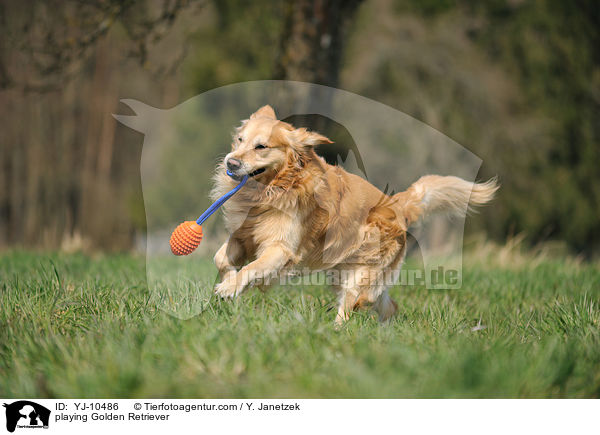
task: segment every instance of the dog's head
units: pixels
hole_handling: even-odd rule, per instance
[[[292,166],[302,166],[304,159],[317,144],[332,143],[329,139],[315,132],[311,132],[304,128],[295,128],[290,124],[277,120],[274,110],[271,106],[267,105],[262,107],[254,113],[237,128],[233,136],[232,150],[224,159],[225,166],[238,180],[246,175],[253,177],[262,182],[267,183],[283,170]]]

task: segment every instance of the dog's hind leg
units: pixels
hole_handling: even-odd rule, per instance
[[[378,315],[380,321],[384,322],[389,320],[397,313],[398,307],[397,303],[390,297],[388,291],[383,291],[375,302],[373,308]]]
[[[344,324],[349,318],[351,313],[355,306],[358,298],[358,292],[352,289],[340,289],[339,294],[338,310],[335,321],[336,325],[340,326]]]
[[[400,273],[404,257],[404,250],[402,250],[390,265],[384,269],[382,279],[383,277],[383,282],[378,283],[378,286],[374,287],[371,298],[376,298],[373,305],[373,309],[377,312],[380,321],[383,322],[390,320],[398,311],[398,305],[389,295],[388,288],[397,283],[400,277]]]
[[[398,307],[395,301],[392,300],[388,293],[388,288],[393,285],[398,281],[403,258],[403,251],[396,256],[391,264],[384,268],[369,266],[365,265],[354,269],[348,280],[344,281],[341,287],[342,293],[336,323],[340,323],[347,319],[351,311],[359,309],[372,307],[378,315],[380,321],[384,322],[389,320],[396,314]]]
[[[363,297],[369,293],[364,291],[369,289],[371,285],[373,271],[369,267],[357,266],[348,269],[342,268],[338,268],[340,282],[336,289],[339,298],[338,305],[338,311],[335,322],[339,326],[349,319],[351,312],[359,308],[372,301],[366,301]]]

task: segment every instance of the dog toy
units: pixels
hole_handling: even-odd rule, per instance
[[[201,224],[214,213],[232,196],[243,187],[249,176],[244,176],[236,187],[221,197],[216,201],[195,221],[186,221],[178,225],[172,233],[169,241],[172,253],[177,256],[188,255],[194,251],[199,245],[203,237]],[[227,174],[231,177],[235,176],[227,169]]]

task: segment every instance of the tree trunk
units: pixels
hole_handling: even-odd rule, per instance
[[[299,1],[288,1],[286,5],[284,30],[281,40],[280,50],[275,70],[275,79],[290,80],[306,82],[334,87],[338,87],[345,39],[348,33],[348,28],[362,0],[301,0]],[[366,174],[363,162],[356,146],[349,133],[343,126],[324,116],[305,113],[297,113],[285,119],[297,127],[305,127],[321,133],[333,140],[334,144],[319,148],[319,154],[332,164],[336,164],[340,158],[345,161],[350,151],[354,152],[360,169]],[[320,108],[326,113],[331,111],[331,92],[318,96]],[[312,99],[318,97],[311,95],[300,96],[293,93],[287,96],[288,100],[302,98]],[[302,107],[301,103],[296,108]]]
[[[343,48],[343,43],[348,24],[362,0],[300,0],[298,1],[288,1],[286,6],[284,32],[282,36],[280,50],[275,70],[275,79],[302,81],[336,87],[339,81],[339,73]]]

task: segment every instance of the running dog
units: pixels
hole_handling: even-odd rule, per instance
[[[441,212],[464,215],[470,206],[482,205],[490,201],[498,187],[495,179],[482,183],[472,183],[457,177],[431,175],[423,176],[403,192],[388,196],[361,177],[349,173],[340,167],[331,165],[315,153],[315,146],[332,143],[326,136],[278,120],[272,107],[267,105],[258,110],[235,131],[231,150],[217,169],[212,197],[216,199],[233,188],[244,175],[250,177],[248,184],[224,205],[225,222],[230,235],[214,257],[222,281],[216,285],[215,292],[222,297],[235,297],[251,286],[265,286],[280,274],[299,268],[315,270],[336,269],[345,271],[334,287],[339,299],[336,323],[343,324],[353,310],[370,306],[377,312],[381,322],[390,319],[397,311],[397,304],[390,297],[385,284],[397,278],[405,255],[408,227],[427,214]],[[233,176],[226,175],[226,168]]]

